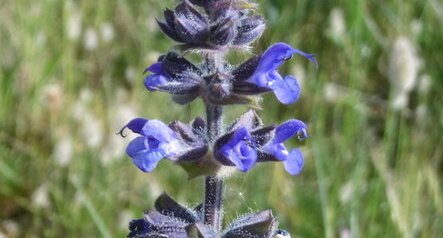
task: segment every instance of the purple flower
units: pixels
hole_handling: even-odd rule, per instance
[[[293,149],[290,153],[284,145],[285,141],[295,136],[300,140],[307,138],[307,134],[306,130],[307,126],[301,121],[293,119],[285,122],[276,128],[274,137],[266,144],[261,149],[264,153],[272,156],[274,160],[282,161],[287,172],[292,175],[296,175],[300,173],[302,169],[304,162],[302,152],[298,149]]]
[[[189,125],[178,121],[174,121],[168,125],[158,120],[149,120],[142,118],[137,118],[130,121],[119,133],[123,136],[123,130],[127,128],[140,135],[129,143],[126,152],[132,159],[135,165],[144,172],[151,172],[162,158],[167,158],[181,165],[186,164],[190,165],[197,164],[203,165],[202,161],[208,150],[208,146],[206,140],[202,134],[202,130],[205,130],[204,126],[205,122],[201,119],[197,118]]]
[[[141,135],[130,142],[125,152],[131,157],[134,164],[141,170],[145,172],[150,172],[156,167],[158,162],[163,158],[170,158],[176,155],[181,149],[179,141],[175,132],[162,122],[158,120],[148,120],[140,118],[131,121],[126,127]]]
[[[260,119],[252,109],[235,121],[232,125],[228,127],[226,134],[217,139],[214,146],[214,155],[217,161],[226,166],[235,166],[243,172],[248,171],[257,162],[278,161],[283,162],[286,171],[292,175],[296,175],[300,173],[304,162],[302,152],[298,149],[294,149],[289,152],[285,147],[284,142],[295,136],[300,140],[307,138],[306,126],[302,121],[294,119],[287,121],[276,127],[274,125],[263,127]]]
[[[234,92],[242,94],[256,94],[269,91],[273,91],[279,101],[285,104],[290,104],[295,102],[299,98],[300,92],[300,87],[295,77],[290,75],[282,77],[278,71],[278,69],[285,61],[290,59],[295,54],[299,54],[307,58],[316,65],[317,63],[313,55],[306,53],[294,48],[287,44],[283,43],[276,43],[269,48],[259,57],[254,57],[244,63],[232,72],[234,79]]]
[[[215,155],[217,160],[221,163],[225,165],[232,166],[236,166],[240,171],[244,172],[248,171],[255,163],[257,159],[257,153],[255,149],[252,144],[252,137],[248,131],[245,127],[241,127],[233,132],[227,134],[218,140],[216,144],[216,151]]]

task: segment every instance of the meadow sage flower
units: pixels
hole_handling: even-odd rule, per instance
[[[257,94],[270,91],[273,91],[278,100],[284,104],[290,104],[295,102],[299,98],[300,92],[300,87],[295,77],[290,75],[282,77],[278,71],[278,68],[286,61],[292,58],[292,55],[299,54],[307,58],[313,63],[318,64],[312,54],[308,54],[292,47],[285,43],[280,43],[275,44],[270,47],[260,56],[255,56],[250,59],[241,65],[232,72],[234,78],[233,87],[234,87],[233,91],[240,94]]]
[[[140,135],[140,136],[131,141],[127,147],[126,152],[132,159],[134,164],[141,170],[145,172],[149,172],[153,170],[161,159],[171,157],[177,154],[181,148],[175,132],[162,122],[158,120],[150,120],[136,119],[136,121],[130,122],[127,127]]]
[[[156,167],[158,162],[163,158],[169,159],[178,163],[191,162],[201,159],[207,153],[208,147],[206,142],[203,137],[199,134],[198,130],[201,123],[200,119],[193,120],[193,128],[184,123],[177,121],[172,122],[169,126],[158,120],[149,120],[141,118],[136,118],[131,121],[120,131],[121,135],[125,127],[140,135],[129,143],[126,152],[132,159],[135,165],[144,172],[150,172]]]
[[[278,161],[283,163],[287,172],[292,175],[296,175],[301,172],[304,162],[303,155],[299,149],[294,149],[289,152],[285,147],[284,142],[295,136],[300,140],[307,139],[306,124],[299,120],[293,119],[285,122],[278,126],[271,126],[263,127],[260,120],[253,110],[251,110],[241,116],[229,129],[231,131],[222,136],[215,142],[214,155],[217,160],[222,164],[226,166],[236,166],[240,171],[245,172],[249,170],[258,162]]]
[[[237,130],[229,135],[228,134],[229,140],[220,148],[216,158],[223,164],[230,165],[235,165],[240,171],[245,172],[249,170],[255,163],[257,159],[257,153],[254,148],[252,143],[253,143],[251,135],[245,127],[242,127]]]
[[[304,122],[297,120],[293,119],[287,121],[283,123],[275,129],[274,136],[267,144],[262,147],[262,151],[266,155],[261,158],[264,160],[275,160],[282,161],[287,172],[292,175],[296,175],[300,173],[302,169],[304,162],[303,155],[299,149],[293,149],[290,153],[286,148],[284,144],[285,141],[295,136],[300,140],[304,140],[308,136],[306,131],[307,127]]]

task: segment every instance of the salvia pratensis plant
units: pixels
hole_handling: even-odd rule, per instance
[[[155,210],[145,212],[144,217],[130,221],[128,237],[178,237],[207,238],[220,237],[224,238],[245,237],[290,237],[289,233],[278,228],[278,223],[270,210],[247,214],[236,219],[223,227],[223,195],[224,179],[237,170],[246,173],[258,163],[271,161],[282,162],[286,171],[292,175],[300,174],[304,162],[302,152],[298,149],[288,150],[283,143],[294,137],[299,140],[307,138],[307,125],[299,120],[291,119],[278,125],[265,126],[254,110],[259,107],[258,96],[271,91],[282,104],[293,104],[300,97],[300,87],[295,77],[290,75],[283,76],[277,71],[281,65],[295,55],[300,55],[317,64],[313,56],[284,43],[274,43],[263,53],[255,55],[240,65],[231,65],[223,57],[232,50],[249,51],[251,43],[261,36],[265,28],[265,21],[256,11],[256,4],[246,0],[181,0],[175,8],[164,10],[164,18],[156,21],[164,33],[178,44],[145,70],[144,86],[151,92],[158,91],[171,94],[173,101],[179,104],[186,104],[198,98],[202,99],[206,106],[206,119],[198,117],[189,123],[174,121],[168,124],[156,119],[134,118],[119,132],[124,137],[124,130],[128,129],[139,135],[129,143],[126,152],[136,166],[143,172],[152,172],[160,160],[167,159],[180,166],[188,173],[189,177],[206,176],[204,201],[199,206],[190,208],[180,205],[164,192],[155,202]],[[232,104],[247,104],[251,109],[229,125],[223,125],[223,107]],[[189,51],[200,53],[202,61],[195,63],[185,58]]]

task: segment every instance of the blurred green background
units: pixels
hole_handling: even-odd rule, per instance
[[[307,52],[315,53],[319,63],[318,70],[301,56],[287,62],[280,71],[296,75],[303,84],[302,97],[295,105],[281,106],[273,95],[265,95],[261,115],[265,123],[279,123],[291,118],[299,118],[308,123],[311,137],[301,146],[305,156],[305,168],[301,175],[292,177],[285,172],[281,164],[267,164],[258,166],[247,174],[239,174],[230,179],[226,191],[226,216],[227,222],[242,213],[272,208],[282,226],[295,237],[441,237],[443,233],[443,200],[442,196],[443,148],[443,3],[437,0],[358,0],[352,1],[300,0],[261,0],[261,11],[266,16],[268,29],[255,46],[256,52],[261,52],[273,42],[283,41]],[[128,219],[142,216],[142,211],[151,208],[155,197],[165,190],[180,202],[195,205],[202,199],[203,177],[187,181],[184,171],[165,160],[151,175],[140,172],[123,152],[130,139],[117,136],[116,132],[133,117],[141,117],[188,121],[204,112],[200,100],[184,107],[173,104],[168,95],[148,92],[143,87],[143,70],[174,44],[159,32],[154,19],[161,18],[161,9],[173,5],[175,1],[107,0],[88,1],[60,0],[0,0],[0,237],[125,237]],[[232,119],[247,110],[243,105],[228,109],[227,119]],[[251,55],[238,53],[234,55],[237,63]],[[287,146],[296,146],[292,140]]]

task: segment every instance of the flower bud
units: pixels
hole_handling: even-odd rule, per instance
[[[233,42],[234,45],[244,45],[248,44],[252,42],[259,37],[260,37],[263,32],[265,28],[265,24],[263,19],[262,17],[258,15],[254,15],[254,16],[247,17],[241,20],[237,28],[237,34]]]
[[[218,46],[224,46],[230,43],[236,36],[237,31],[236,30],[236,22],[231,18],[226,18],[219,24],[213,27],[211,30],[210,42]]]

